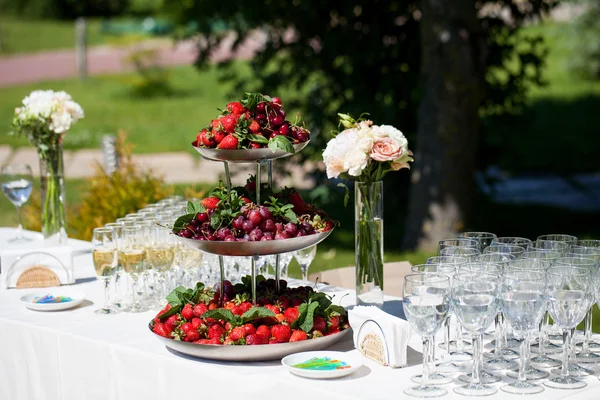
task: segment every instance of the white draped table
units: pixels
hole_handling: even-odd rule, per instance
[[[319,381],[297,377],[286,371],[278,361],[266,362],[218,362],[193,358],[172,352],[160,343],[148,329],[148,323],[154,315],[155,311],[136,314],[97,315],[92,312],[103,304],[103,288],[101,282],[95,280],[90,252],[75,257],[76,288],[86,293],[88,301],[75,309],[58,312],[37,312],[26,309],[19,298],[33,290],[0,290],[0,400],[74,400],[97,399],[101,400],[198,399],[363,399],[388,399],[409,398],[401,391],[412,384],[410,377],[420,372],[421,353],[409,348],[409,367],[401,369],[386,368],[368,360],[360,370],[346,378]],[[558,399],[563,398],[600,399],[600,383],[596,376],[584,378],[588,386],[582,390],[564,391],[547,388],[544,392],[527,397],[531,399]],[[335,345],[332,349],[340,351],[354,351],[351,339]],[[449,392],[444,399],[465,398],[452,392],[453,384],[445,385]],[[7,229],[1,229],[0,234],[0,248],[6,248]],[[518,398],[499,391],[490,398]],[[420,350],[419,338],[413,337],[410,344]],[[89,243],[72,241],[79,248],[85,248]],[[346,292],[338,290],[330,290],[338,298]],[[346,305],[353,301],[352,293],[344,298]],[[396,307],[401,303],[392,300],[388,305]]]

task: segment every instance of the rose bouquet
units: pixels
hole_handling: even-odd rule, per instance
[[[328,178],[339,178],[355,181],[356,280],[357,288],[357,304],[369,304],[382,306],[383,302],[383,189],[382,180],[387,173],[410,167],[409,162],[413,162],[412,153],[408,148],[408,142],[402,132],[390,125],[374,125],[372,121],[361,119],[356,120],[347,114],[338,114],[340,118],[340,126],[346,128],[329,141],[323,153]],[[346,188],[345,204],[349,196]],[[342,182],[340,185],[346,187]]]
[[[70,95],[63,91],[55,92],[50,90],[42,91],[37,90],[23,99],[22,106],[15,109],[13,125],[17,134],[27,137],[31,144],[36,147],[40,158],[41,188],[42,194],[42,230],[46,238],[60,232],[59,241],[66,239],[66,220],[64,204],[62,144],[64,136],[71,126],[85,116],[82,107],[77,103],[73,101]]]

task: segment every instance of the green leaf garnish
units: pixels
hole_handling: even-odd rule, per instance
[[[314,324],[314,316],[315,310],[319,307],[319,303],[317,302],[313,302],[308,305],[308,307],[307,312],[305,317],[304,320],[300,326],[301,327],[299,328],[308,333],[313,328]]]
[[[236,324],[238,322],[238,318],[230,310],[223,308],[218,309],[210,310],[202,314],[200,318],[204,319],[209,318],[223,320],[232,324]]]
[[[240,316],[240,323],[245,324],[249,322],[257,319],[271,317],[275,317],[275,313],[268,309],[263,307],[252,307],[252,308]]]

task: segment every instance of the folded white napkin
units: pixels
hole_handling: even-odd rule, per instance
[[[404,367],[407,363],[407,345],[411,335],[411,328],[408,322],[385,312],[378,308],[373,306],[356,306],[348,312],[349,322],[354,332],[353,337],[355,347],[364,355],[384,365],[394,367]]]
[[[73,264],[72,257],[73,249],[69,246],[50,246],[40,245],[37,241],[35,246],[31,247],[17,247],[10,249],[3,249],[0,253],[0,288],[14,288],[21,274],[29,268],[33,266],[43,266],[49,269],[56,274],[62,285],[74,283]]]

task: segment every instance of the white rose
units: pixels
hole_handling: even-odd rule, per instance
[[[50,124],[48,128],[56,133],[63,133],[69,130],[71,125],[72,121],[71,115],[67,112],[56,111],[52,114]]]
[[[356,129],[348,129],[339,134],[338,136],[329,141],[323,153],[323,158],[326,165],[326,170],[328,178],[337,178],[342,173],[347,172],[348,168],[345,161],[348,153],[352,151],[355,146],[358,139],[358,134]]]
[[[408,142],[406,138],[401,131],[392,126],[386,125],[382,125],[378,127],[378,131],[382,136],[386,136],[391,138],[396,141],[398,145],[402,147],[403,151],[408,151]]]
[[[355,147],[346,155],[344,166],[348,171],[349,175],[354,176],[360,176],[365,167],[367,166],[368,160],[367,154],[366,154],[359,149]]]

